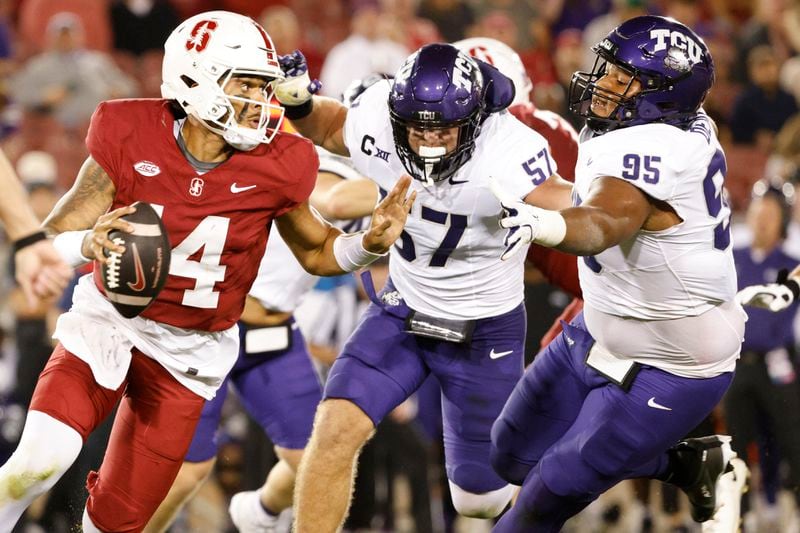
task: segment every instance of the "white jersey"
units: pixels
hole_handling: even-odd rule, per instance
[[[299,263],[278,231],[274,224],[271,229],[265,253],[262,259],[256,279],[248,295],[258,299],[266,309],[283,312],[293,312],[300,304],[303,298],[316,282],[319,277],[308,273]],[[332,173],[344,179],[361,179],[348,158],[337,156],[317,147],[320,164],[319,171]],[[346,230],[358,230],[365,222],[362,218],[355,221],[342,221],[334,224]]]
[[[437,317],[455,319],[476,319],[500,315],[518,306],[523,298],[523,253],[501,262],[506,231],[499,226],[501,206],[489,189],[489,177],[497,179],[504,190],[518,198],[523,198],[548,177],[556,172],[556,165],[548,151],[546,140],[505,111],[489,116],[484,123],[471,159],[448,180],[427,186],[416,179],[411,183],[417,197],[401,237],[391,251],[389,266],[391,279],[406,303],[413,309]],[[395,150],[388,103],[390,84],[384,80],[368,88],[348,111],[344,135],[353,162],[361,174],[374,180],[384,193],[392,189],[400,177],[407,173]]]
[[[135,347],[147,356],[157,361],[179,382],[193,392],[208,400],[212,399],[235,363],[239,352],[239,335],[238,324],[226,330],[212,332],[182,329],[139,316],[129,319],[123,318],[97,288],[90,273],[80,278],[73,295],[72,308],[59,317],[53,337],[61,342],[65,348],[89,365],[98,384],[115,391],[125,379],[132,357],[131,350]]]
[[[630,127],[595,136],[586,127],[582,133],[575,182],[576,203],[587,197],[592,181],[604,175],[626,180],[652,198],[666,202],[683,221],[663,231],[639,231],[634,237],[597,255],[579,259],[579,276],[586,307],[587,326],[595,339],[616,354],[683,375],[702,377],[732,370],[738,355],[744,324],[743,313],[739,305],[722,305],[732,301],[737,289],[729,227],[730,210],[724,198],[725,159],[710,120],[702,112],[687,131],[663,123]],[[685,332],[697,330],[683,323],[687,317],[699,317],[692,324],[705,324],[706,340],[717,338],[719,342],[706,342],[701,354],[685,339]],[[626,330],[637,350],[628,350],[622,338],[613,339],[607,332],[613,329],[618,336]],[[651,321],[674,321],[675,328],[666,323],[659,327]],[[654,338],[656,329],[669,337]]]

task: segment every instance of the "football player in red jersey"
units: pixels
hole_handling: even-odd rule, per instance
[[[578,134],[570,124],[558,114],[537,108],[531,100],[530,96],[533,85],[519,56],[512,48],[497,40],[483,37],[463,39],[453,44],[472,56],[491,64],[514,82],[516,93],[509,111],[519,120],[540,134],[547,140],[562,177],[573,183],[578,153]],[[546,346],[561,330],[560,321],[570,322],[582,309],[581,291],[578,280],[577,261],[575,256],[550,248],[533,244],[528,248],[527,261],[541,272],[549,282],[570,294],[574,299],[564,310],[541,340],[541,347]]]
[[[283,111],[270,103],[274,83],[284,78],[270,36],[250,18],[216,10],[194,16],[175,29],[165,44],[162,99],[103,102],[94,114],[86,142],[90,153],[73,186],[44,223],[49,230],[62,236],[60,248],[74,264],[94,259],[103,264],[107,250],[123,251],[107,238],[111,229],[133,230],[121,217],[134,211],[130,204],[144,200],[159,209],[173,247],[169,279],[156,300],[140,316],[125,320],[103,296],[100,281],[85,275],[76,288],[72,309],[60,318],[54,336],[60,341],[38,382],[18,449],[0,470],[0,531],[9,531],[33,499],[51,487],[74,461],[89,433],[120,403],[103,465],[87,479],[89,495],[83,517],[83,531],[140,532],[166,494],[181,465],[205,400],[212,398],[236,359],[239,341],[236,323],[256,274],[273,219],[298,260],[311,274],[330,275],[356,270],[387,252],[401,231],[415,194],[407,195],[410,179],[404,178],[375,209],[370,228],[362,234],[345,234],[322,221],[308,206],[308,197],[315,183],[318,160],[309,140],[277,131]]]

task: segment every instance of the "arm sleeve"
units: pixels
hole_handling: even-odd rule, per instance
[[[504,121],[497,125],[503,133],[496,136],[488,150],[496,156],[486,158],[493,165],[499,164],[499,172],[488,171],[494,176],[505,191],[516,198],[523,199],[539,185],[558,171],[558,166],[551,153],[545,138],[507,114],[507,117],[497,117]]]

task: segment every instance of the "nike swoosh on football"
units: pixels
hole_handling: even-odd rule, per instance
[[[252,189],[256,187],[256,185],[245,186],[241,187],[239,185],[238,187],[236,183],[232,183],[234,184],[231,184],[230,191],[235,194],[238,193]]]
[[[655,397],[651,397],[648,401],[647,404],[649,407],[662,410],[670,411],[673,409],[662,405],[655,402]]]
[[[493,348],[489,353],[490,359],[497,359],[513,353],[513,350],[506,351],[500,352],[495,352]]]
[[[145,287],[145,281],[143,268],[142,264],[136,243],[132,243],[132,248],[134,259],[136,279],[134,283],[127,282],[127,284],[131,290],[138,292],[142,291]]]

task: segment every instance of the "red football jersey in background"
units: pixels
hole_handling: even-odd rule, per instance
[[[86,143],[91,155],[110,176],[117,190],[111,210],[141,201],[164,207],[161,213],[172,248],[170,274],[163,290],[141,316],[180,328],[217,331],[231,327],[239,318],[265,249],[269,229],[273,220],[307,200],[316,182],[318,160],[314,147],[306,138],[281,132],[267,145],[260,145],[250,152],[237,152],[213,170],[201,174],[194,169],[177,145],[174,131],[175,117],[168,101],[156,99],[110,101],[100,104],[93,115]],[[95,283],[102,292],[102,283],[95,268]]]

